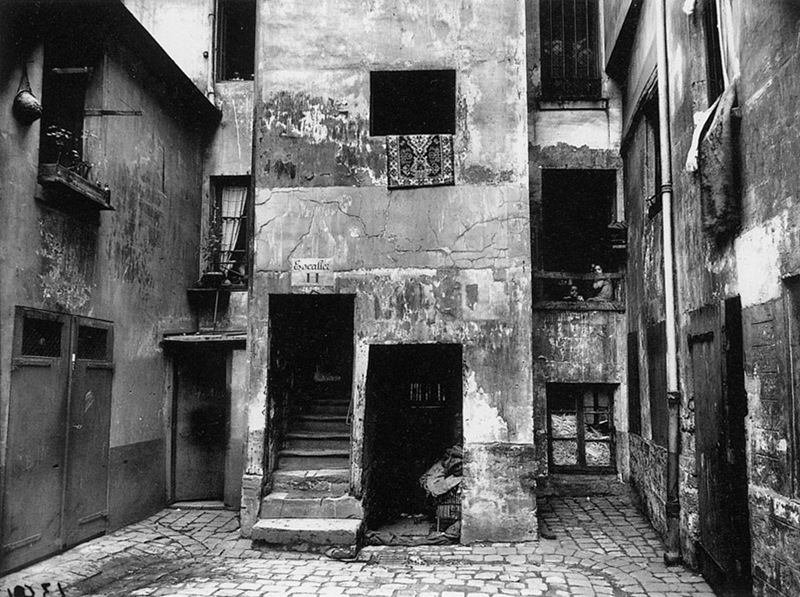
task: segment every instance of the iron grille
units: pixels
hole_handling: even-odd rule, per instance
[[[597,37],[598,8],[596,0],[541,0],[540,9],[542,96],[547,98],[570,99],[584,99],[601,97],[601,83],[598,64]]]
[[[21,354],[24,356],[32,356],[58,358],[61,354],[62,322],[52,320],[24,317],[23,324]]]
[[[101,328],[86,326],[79,326],[78,331],[76,358],[90,360],[108,360],[108,330]]]
[[[441,383],[412,382],[409,386],[409,403],[412,408],[443,408],[445,404],[445,393]]]

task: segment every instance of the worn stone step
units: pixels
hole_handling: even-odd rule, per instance
[[[349,433],[350,429],[346,416],[334,415],[300,415],[292,418],[289,424],[289,428],[292,432],[311,431],[323,431]]]
[[[285,470],[299,470],[341,468],[349,468],[349,459],[350,453],[349,449],[345,450],[331,449],[283,449],[278,454],[278,469]]]
[[[251,539],[256,542],[260,542],[288,547],[304,545],[323,546],[332,545],[355,546],[362,522],[360,519],[289,518],[261,519],[257,521],[252,530]]]
[[[305,415],[326,415],[347,416],[349,409],[349,401],[327,400],[317,400],[303,405],[299,410],[298,414]]]
[[[262,499],[260,518],[354,518],[359,519],[363,518],[363,511],[360,500],[350,495],[330,496],[309,496],[302,493],[284,492],[272,492]]]
[[[335,494],[343,494],[348,492],[350,483],[350,472],[349,468],[330,469],[325,468],[308,470],[277,470],[273,473],[272,484],[273,491],[294,491],[329,492]]]
[[[346,433],[328,432],[290,432],[285,435],[284,442],[284,449],[325,449],[348,450],[350,445],[350,435]]]

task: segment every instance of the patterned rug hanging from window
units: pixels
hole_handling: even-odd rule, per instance
[[[388,188],[400,188],[454,185],[453,150],[452,135],[432,134],[430,135],[404,135],[387,137],[387,154]]]

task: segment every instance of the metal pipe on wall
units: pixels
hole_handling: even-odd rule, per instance
[[[212,103],[215,102],[215,73],[217,60],[216,53],[216,45],[217,29],[216,24],[217,0],[208,0],[208,17],[210,33],[209,44],[209,48],[207,60],[207,89],[206,93],[208,98]]]
[[[667,529],[665,561],[668,565],[680,563],[680,508],[678,475],[679,469],[679,422],[681,398],[678,385],[678,371],[676,337],[676,294],[674,280],[673,231],[672,210],[673,198],[671,137],[670,133],[669,70],[667,48],[666,13],[666,0],[658,0],[657,37],[657,49],[658,89],[661,179],[661,187],[663,236],[666,348],[667,397],[669,408],[668,443],[666,514]]]

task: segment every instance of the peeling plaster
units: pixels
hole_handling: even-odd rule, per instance
[[[478,385],[475,371],[470,371],[465,378],[465,398],[464,409],[464,442],[475,443],[508,442],[509,438],[508,424],[502,417],[496,407],[491,405],[495,400]]]
[[[737,275],[739,282],[739,290],[743,307],[764,303],[781,296],[780,269],[780,239],[785,236],[787,228],[787,214],[784,213],[769,220],[762,225],[748,230],[740,235],[735,242]]]

